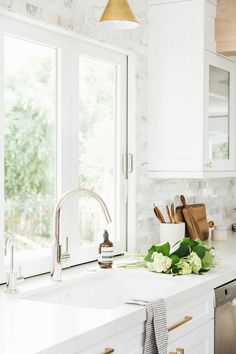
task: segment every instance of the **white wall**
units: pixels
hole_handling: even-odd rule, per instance
[[[158,240],[158,222],[153,218],[152,203],[154,202],[163,207],[179,194],[185,194],[189,202],[205,202],[208,206],[208,214],[209,220],[214,220],[219,223],[225,223],[228,227],[232,221],[236,221],[236,212],[231,211],[236,205],[236,179],[198,180],[152,180],[147,177],[147,85],[147,50],[148,46],[147,39],[147,0],[130,0],[130,4],[137,16],[141,24],[140,28],[136,30],[125,32],[123,31],[119,32],[97,29],[96,23],[107,1],[104,0],[0,0],[0,6],[9,9],[11,11],[35,18],[39,20],[65,27],[69,30],[73,30],[82,34],[134,51],[137,57],[136,85],[137,87],[137,112],[136,119],[137,129],[136,133],[137,147],[137,249],[142,249],[151,243]]]

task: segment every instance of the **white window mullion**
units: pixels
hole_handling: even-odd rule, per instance
[[[61,128],[60,134],[61,136],[61,143],[58,147],[59,157],[61,159],[60,170],[61,183],[58,189],[58,199],[63,194],[72,189],[76,189],[78,186],[78,130],[79,132],[78,123],[78,58],[76,48],[76,41],[72,40],[67,42],[67,46],[62,53],[62,76],[61,83],[63,90],[61,99],[62,101]],[[65,202],[62,208],[61,219],[61,238],[64,245],[67,236],[69,239],[69,251],[72,259],[64,264],[65,267],[76,264],[74,257],[74,250],[76,250],[78,241],[77,222],[78,215],[77,208],[77,200],[76,197]]]
[[[127,122],[128,118],[127,113],[127,58],[126,56],[122,56],[119,68],[117,74],[117,117],[117,184],[119,184],[119,188],[117,185],[117,193],[119,193],[117,206],[118,212],[117,217],[118,225],[117,229],[119,233],[120,237],[119,242],[117,246],[117,253],[120,253],[127,249],[126,241],[128,236],[127,233],[127,223],[128,189],[128,181],[126,173],[123,169],[123,156],[126,155],[127,157],[128,149],[127,143],[128,141]]]
[[[0,283],[5,282],[5,277],[4,252],[4,92],[3,88],[4,76],[4,40],[3,35],[1,29],[2,25],[0,24],[0,53]]]

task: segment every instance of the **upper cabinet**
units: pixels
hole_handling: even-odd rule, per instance
[[[205,145],[206,149],[205,154],[206,169],[209,171],[234,171],[235,167],[234,161],[235,153],[234,149],[235,125],[235,115],[234,108],[236,99],[235,92],[235,63],[228,60],[213,53],[206,52],[206,69],[205,74],[206,80],[206,96],[205,129],[206,134],[205,141]]]
[[[217,51],[225,55],[236,55],[236,22],[235,18],[236,14],[236,0],[219,0],[217,8],[216,25],[216,33]]]
[[[183,1],[169,0],[150,0],[149,5],[149,175],[153,177],[168,178],[184,178],[219,177],[236,176],[234,139],[235,135],[234,122],[236,118],[234,108],[236,99],[235,94],[235,61],[216,54],[215,30],[216,0],[187,0]]]

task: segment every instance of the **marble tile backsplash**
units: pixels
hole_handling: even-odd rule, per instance
[[[146,188],[143,178],[142,186],[139,185],[139,197],[137,201],[138,228],[141,235],[146,235],[146,237],[139,238],[139,243],[138,243],[140,250],[144,249],[148,241],[159,240],[159,223],[156,218],[153,218],[153,213],[152,208],[153,202],[158,205],[166,217],[165,206],[173,201],[176,206],[181,204],[179,200],[179,195],[184,194],[188,203],[205,203],[207,208],[207,216],[209,221],[212,220],[218,225],[226,225],[224,226],[230,229],[232,222],[236,222],[236,199],[236,178],[231,179],[226,178],[222,179],[187,179],[177,180],[173,179],[167,180],[158,180],[151,184]]]
[[[64,27],[68,30],[73,30],[89,37],[113,44],[119,47],[131,50],[136,54],[137,61],[136,76],[136,123],[137,157],[136,161],[137,175],[137,198],[136,202],[137,212],[137,249],[142,250],[159,239],[159,226],[157,221],[153,216],[152,206],[155,201],[164,211],[165,205],[173,200],[177,203],[179,194],[184,194],[189,202],[204,202],[207,206],[208,219],[220,224],[225,224],[228,228],[232,222],[236,220],[236,211],[232,211],[236,204],[236,179],[172,180],[155,180],[147,177],[147,147],[148,143],[147,134],[148,111],[147,106],[147,81],[148,77],[147,62],[147,51],[148,47],[147,32],[148,28],[147,17],[147,0],[129,0],[141,24],[140,28],[134,31],[108,31],[97,28],[96,23],[103,10],[107,0],[0,0],[0,6],[11,11],[25,15],[52,24]]]

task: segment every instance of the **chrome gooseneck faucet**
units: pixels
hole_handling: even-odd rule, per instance
[[[109,212],[105,203],[99,195],[93,191],[86,189],[74,189],[64,194],[61,198],[57,204],[55,211],[55,229],[54,238],[55,242],[53,248],[53,261],[51,274],[52,280],[57,282],[62,280],[62,261],[65,259],[69,259],[70,255],[68,251],[68,237],[67,239],[66,248],[66,252],[62,254],[62,246],[61,242],[60,229],[61,209],[65,201],[72,197],[76,196],[79,198],[86,196],[91,197],[97,201],[101,208],[104,214],[106,220],[109,225],[112,221]]]

